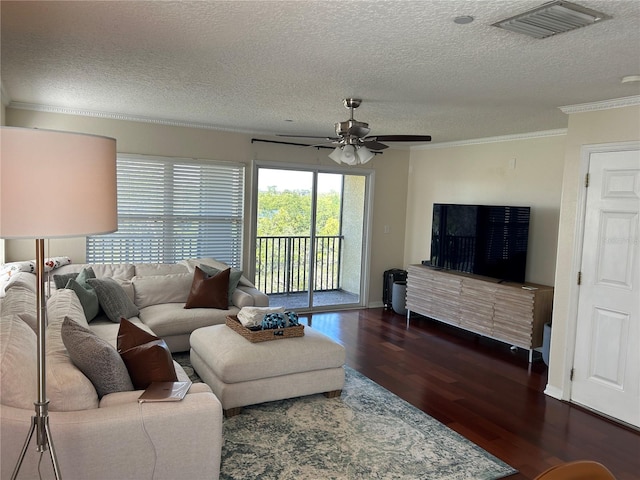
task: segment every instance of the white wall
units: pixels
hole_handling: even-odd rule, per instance
[[[576,241],[577,210],[580,191],[584,186],[584,179],[580,172],[581,164],[581,150],[584,145],[591,145],[640,140],[640,105],[620,108],[571,114],[569,118],[569,125],[566,144],[563,179],[563,191],[560,215],[560,224],[555,283],[553,323],[547,392],[565,399],[569,398],[569,374],[574,359],[567,356],[567,352],[573,351],[575,331],[577,292],[576,280],[573,276],[573,260]]]
[[[416,150],[411,153],[407,202],[407,229],[404,262],[405,266],[430,258],[431,224],[433,203],[456,203],[531,206],[531,213],[526,278],[528,282],[550,285],[554,283],[559,215],[564,163],[565,135],[551,136],[480,144]]]
[[[251,135],[205,129],[178,127],[101,118],[97,118],[6,108],[7,125],[97,134],[117,138],[117,152],[165,156],[234,161],[246,163],[245,230],[243,263],[247,264],[250,241],[250,209],[251,161],[257,159],[268,161],[321,164],[335,166],[334,162],[327,157],[329,150],[260,143],[251,143]],[[410,152],[390,149],[367,164],[364,168],[376,170],[376,180],[374,204],[371,273],[369,281],[370,306],[382,305],[382,274],[385,269],[402,265],[404,244],[406,201],[406,183]],[[76,263],[85,262],[85,238],[51,241],[47,255],[53,256],[68,255]],[[6,261],[32,259],[35,253],[33,241],[6,241]],[[56,188],[70,188],[64,182],[64,171],[59,178],[52,180],[52,195]],[[390,225],[390,234],[383,234],[384,225]],[[347,167],[347,171],[362,167]]]

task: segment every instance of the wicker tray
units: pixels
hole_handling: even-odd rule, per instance
[[[254,343],[287,338],[300,337],[304,335],[304,325],[299,325],[291,327],[275,329],[259,330],[252,330],[242,325],[235,315],[226,317],[226,325],[249,341]]]

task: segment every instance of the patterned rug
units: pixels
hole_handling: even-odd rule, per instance
[[[341,397],[329,400],[321,394],[245,407],[240,415],[225,419],[223,426],[224,443],[222,453],[221,480],[319,480],[324,479],[347,480],[395,479],[490,480],[506,477],[517,471],[463,437],[351,368],[345,366],[346,382]],[[190,369],[187,353],[186,358],[177,358],[180,364]],[[197,382],[197,374],[191,378]]]

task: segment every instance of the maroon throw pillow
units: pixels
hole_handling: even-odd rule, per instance
[[[184,308],[205,308],[228,309],[228,300],[229,280],[231,268],[228,268],[213,276],[209,277],[203,270],[196,266],[193,280],[190,292]]]
[[[121,318],[117,341],[117,348],[126,366],[133,385],[136,390],[146,389],[153,382],[178,381],[172,357],[169,349],[163,340],[141,329],[125,318]]]

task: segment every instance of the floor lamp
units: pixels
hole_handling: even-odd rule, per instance
[[[36,295],[37,341],[37,398],[30,429],[11,479],[17,477],[33,435],[36,431],[36,450],[41,453],[49,449],[56,479],[61,479],[59,466],[55,452],[49,422],[49,401],[46,394],[46,302],[44,292],[44,240],[52,238],[75,237],[112,232],[117,229],[116,141],[110,138],[74,133],[24,128],[0,127],[0,239],[36,239],[36,271],[37,291]]]

